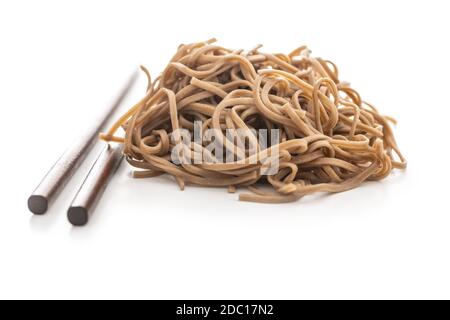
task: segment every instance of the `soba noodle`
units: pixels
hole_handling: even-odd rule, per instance
[[[306,195],[318,192],[341,192],[357,187],[367,180],[380,180],[387,176],[393,168],[404,169],[407,164],[397,145],[389,122],[395,122],[392,118],[382,115],[370,104],[362,100],[360,96],[348,83],[340,81],[337,66],[330,61],[312,57],[307,47],[300,47],[287,54],[268,54],[260,51],[261,46],[257,46],[249,51],[229,49],[216,45],[213,39],[205,42],[181,45],[162,73],[153,82],[147,69],[142,68],[148,79],[147,91],[144,97],[118,120],[107,133],[100,135],[103,140],[124,143],[124,153],[128,162],[140,170],[133,172],[136,178],[154,177],[166,173],[174,177],[182,190],[187,183],[203,186],[227,187],[232,194],[238,188],[247,188],[250,192],[239,195],[239,200],[271,203],[294,201]],[[192,134],[199,120],[203,130],[214,130],[216,139],[232,154],[234,160],[225,163],[217,160],[217,154],[206,147],[211,141],[204,139],[199,142],[193,140],[183,146],[183,158],[189,160],[176,164],[171,156],[181,137],[172,135],[180,128]],[[227,138],[226,129],[262,130],[278,130],[278,138],[262,149],[258,134],[250,134],[249,144],[254,144],[256,152],[252,154],[240,144]],[[262,173],[264,163],[259,156],[264,153],[276,156],[278,161],[278,170],[268,175]],[[207,154],[210,161],[196,161],[199,154]],[[124,138],[114,135],[121,126],[125,131]]]

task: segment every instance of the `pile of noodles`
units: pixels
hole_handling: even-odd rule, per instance
[[[231,193],[238,188],[245,188],[251,191],[240,195],[239,200],[261,202],[283,202],[294,201],[305,195],[320,192],[341,192],[357,187],[367,180],[378,180],[387,176],[393,168],[405,169],[407,163],[398,148],[389,122],[395,122],[392,118],[382,115],[371,105],[361,99],[360,95],[345,82],[340,81],[337,66],[330,61],[312,57],[307,47],[302,46],[287,54],[272,54],[260,52],[261,45],[249,51],[228,49],[216,45],[214,39],[204,42],[181,45],[163,72],[153,82],[147,69],[142,68],[148,78],[148,88],[145,96],[115,123],[109,131],[100,137],[105,140],[123,143],[127,162],[140,169],[134,172],[134,178],[154,177],[166,173],[174,177],[182,190],[186,184],[205,186],[227,187]],[[229,144],[236,142],[227,140],[225,129],[280,129],[279,141],[271,141],[268,150],[276,146],[279,151],[279,171],[268,176],[261,174],[262,162],[238,161],[230,163],[214,162],[214,154],[210,154],[212,161],[200,163],[174,163],[170,155],[176,143],[169,136],[174,130],[182,128],[193,132],[195,121],[202,121],[203,129],[214,129],[221,133],[221,139]],[[184,157],[194,157],[208,142],[199,145],[193,141],[184,152]],[[121,126],[125,131],[125,138],[118,137],[114,134]],[[246,150],[240,150],[247,156]]]

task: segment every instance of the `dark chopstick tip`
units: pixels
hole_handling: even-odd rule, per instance
[[[71,224],[75,226],[83,226],[87,224],[88,220],[88,213],[85,207],[70,207],[68,211],[68,219]]]
[[[28,207],[31,212],[37,215],[41,215],[43,214],[47,211],[48,207],[48,201],[44,196],[38,195],[31,195],[28,200]]]

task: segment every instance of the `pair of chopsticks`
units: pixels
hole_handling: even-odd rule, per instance
[[[98,122],[94,123],[79,140],[66,150],[49,171],[28,199],[28,207],[31,212],[37,215],[45,214],[53,202],[74,174],[96,142],[99,134],[107,122],[119,107],[133,86],[136,81],[138,73],[135,71],[126,83],[113,104],[104,110]],[[118,167],[123,157],[122,152],[122,146],[114,146],[107,144],[100,154],[88,173],[70,205],[67,214],[69,222],[76,226],[85,225],[88,221],[90,216],[108,183]]]

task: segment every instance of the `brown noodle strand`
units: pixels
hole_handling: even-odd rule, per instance
[[[107,133],[100,135],[103,140],[124,143],[124,153],[129,164],[142,170],[133,172],[134,178],[146,178],[158,176],[166,173],[173,176],[182,191],[187,183],[204,186],[227,187],[229,193],[234,193],[238,187],[247,187],[252,193],[240,194],[239,200],[267,203],[277,203],[295,201],[306,195],[318,192],[341,192],[357,187],[367,180],[380,180],[387,176],[393,168],[406,169],[406,162],[397,145],[389,122],[396,124],[395,119],[380,114],[376,108],[361,99],[360,95],[346,82],[339,81],[338,67],[331,61],[312,57],[307,46],[299,47],[287,55],[282,53],[270,54],[260,52],[261,44],[248,51],[227,49],[213,44],[216,39],[203,42],[181,45],[160,76],[152,82],[150,73],[145,67],[141,67],[147,78],[148,84],[145,96],[116,122]],[[235,159],[225,163],[218,161],[214,152],[206,148],[211,141],[193,142],[182,146],[181,154],[188,163],[175,164],[170,160],[174,145],[182,139],[175,129],[186,129],[193,135],[195,121],[202,121],[202,130],[213,129],[217,139]],[[240,144],[226,136],[225,129],[279,129],[280,141],[271,143],[266,149],[261,149],[258,134],[250,134],[247,144],[257,152],[252,154]],[[279,151],[279,167],[277,172],[268,176],[261,175],[261,171],[266,165],[262,159]],[[125,138],[114,136],[120,126],[125,130]],[[258,185],[271,186],[271,191],[260,189]],[[174,134],[174,141],[170,141],[169,134]]]

